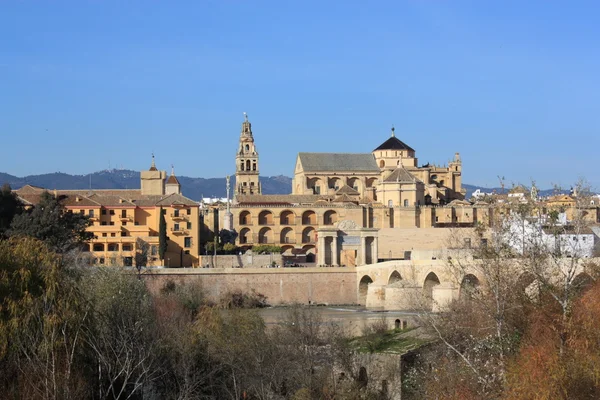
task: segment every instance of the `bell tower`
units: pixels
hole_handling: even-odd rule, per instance
[[[242,125],[239,143],[239,148],[236,157],[236,187],[235,194],[240,195],[261,194],[261,188],[259,180],[258,155],[255,145],[250,123],[247,114],[244,112],[244,121]]]

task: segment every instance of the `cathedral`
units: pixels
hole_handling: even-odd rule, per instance
[[[458,152],[446,166],[419,165],[415,150],[397,137],[393,128],[387,138],[370,153],[299,153],[295,161],[291,195],[263,195],[259,178],[259,156],[251,125],[246,114],[241,129],[236,160],[235,194],[229,216],[238,235],[236,245],[248,249],[260,244],[271,244],[281,246],[285,255],[305,256],[308,262],[315,262],[319,265],[342,265],[353,266],[377,262],[381,254],[378,244],[380,230],[385,229],[445,227],[449,224],[472,226],[477,222],[477,211],[464,199],[465,191],[461,185],[462,163]]]

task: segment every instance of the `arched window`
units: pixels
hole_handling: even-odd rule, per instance
[[[408,207],[409,206],[409,202],[406,198],[404,201],[404,207]]]
[[[250,160],[246,160],[246,170],[249,171],[250,171],[251,167],[251,163]]]
[[[249,151],[249,147],[250,148],[248,144],[246,144],[245,147],[245,151]]]

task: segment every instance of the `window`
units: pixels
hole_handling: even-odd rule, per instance
[[[114,221],[110,221],[109,225],[114,226],[115,225]]]
[[[79,210],[79,214],[81,215],[85,215],[85,210]]]
[[[186,250],[183,252],[187,255],[191,254],[190,253],[190,250]]]
[[[99,264],[103,264],[105,263],[105,259],[104,257],[100,257],[99,260]]]
[[[115,210],[111,210],[113,209],[109,210],[109,214],[111,215],[115,215]]]
[[[180,229],[179,225],[180,224],[176,223],[175,222],[173,230],[175,231],[179,231]]]
[[[409,202],[406,198],[404,201],[404,207],[408,207],[409,206]]]
[[[102,209],[101,212],[102,215],[106,215],[106,209]]]
[[[101,221],[101,225],[107,225],[107,222],[105,221]]]
[[[122,250],[125,251],[132,251],[132,245],[130,244],[123,244]]]
[[[391,208],[393,207],[393,200],[388,200],[388,207]]]
[[[192,227],[192,223],[191,222],[187,222],[187,229],[191,229]]]
[[[186,211],[187,215],[191,215],[191,208],[187,208]]]
[[[107,233],[102,233],[102,237],[107,237]]]
[[[128,232],[126,231],[121,231],[121,237],[126,237],[128,236]]]
[[[126,226],[127,225],[127,221],[123,221],[122,224],[122,226]]]
[[[127,210],[122,210],[121,213],[121,217],[123,218],[127,218]]]
[[[184,247],[188,248],[191,247],[192,243],[192,238],[190,237],[185,237],[184,240]]]
[[[179,209],[175,209],[174,212],[174,217],[179,217]]]
[[[108,244],[108,250],[109,252],[113,252],[118,251],[118,246],[119,248],[118,244],[113,243],[109,243],[111,244]]]
[[[116,237],[116,233],[112,232],[114,233],[111,233],[111,237]]]

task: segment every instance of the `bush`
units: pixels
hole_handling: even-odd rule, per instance
[[[258,246],[253,246],[252,249],[253,253],[260,254],[267,254],[271,253],[276,254],[281,254],[283,249],[279,246],[273,245],[256,245]]]
[[[218,302],[218,307],[225,309],[239,309],[262,308],[267,307],[267,297],[252,290],[252,293],[245,293],[240,290],[233,290],[225,293],[221,296]]]

